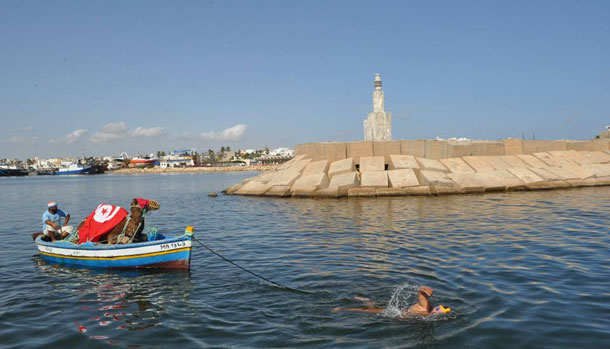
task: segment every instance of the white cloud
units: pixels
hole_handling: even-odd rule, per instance
[[[23,143],[27,140],[25,138],[17,136],[13,136],[5,140],[4,142],[9,143]]]
[[[98,132],[94,133],[90,138],[92,142],[97,143],[103,143],[111,141],[120,139],[124,137],[128,134],[128,129],[124,121],[114,123],[110,123],[101,128]]]
[[[64,139],[67,144],[71,144],[76,142],[77,141],[87,134],[87,131],[83,129],[78,129],[74,131],[65,136]]]
[[[132,132],[133,136],[138,137],[153,137],[161,135],[163,133],[164,129],[163,127],[154,127],[148,128],[138,127]]]
[[[211,140],[224,141],[240,141],[246,133],[248,125],[244,124],[238,124],[219,132],[205,132],[201,133],[201,137],[205,139]]]

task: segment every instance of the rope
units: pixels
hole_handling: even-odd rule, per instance
[[[303,290],[298,289],[282,285],[278,283],[264,277],[241,266],[229,259],[221,255],[209,247],[204,244],[193,236],[192,235],[192,239],[199,243],[203,247],[209,251],[223,260],[254,276],[267,282],[279,288],[300,293],[309,294],[313,294],[314,292]]]

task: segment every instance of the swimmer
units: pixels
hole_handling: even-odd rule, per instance
[[[426,316],[448,313],[451,308],[446,308],[441,305],[433,308],[429,300],[433,293],[433,291],[430,287],[422,286],[418,292],[418,302],[412,305],[407,309],[401,311],[401,317],[411,316],[415,315]],[[354,297],[355,300],[363,302],[366,307],[354,308],[347,308],[337,307],[333,309],[334,312],[343,311],[357,312],[378,314],[382,312],[386,309],[375,307],[374,303],[369,298],[363,297]]]

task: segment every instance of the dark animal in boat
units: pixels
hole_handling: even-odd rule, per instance
[[[130,219],[125,218],[108,233],[104,235],[100,236],[99,243],[114,244],[123,244],[131,242],[140,242],[147,241],[147,236],[141,233],[143,232],[145,224],[144,217],[145,208],[147,211],[159,209],[159,204],[151,199],[147,207],[142,207],[138,204],[138,200],[134,198],[131,203],[130,210],[131,212]],[[86,221],[82,221],[77,228],[78,231],[85,222]],[[122,237],[121,235],[124,229],[124,234]],[[124,227],[126,223],[128,227]]]

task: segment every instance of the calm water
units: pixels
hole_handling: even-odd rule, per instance
[[[610,187],[546,192],[535,192],[462,196],[328,200],[251,198],[222,195],[215,199],[205,196],[211,191],[218,191],[252,174],[220,174],[11,178],[0,179],[0,210],[3,214],[0,268],[0,347],[106,347],[111,345],[150,347],[246,347],[250,348],[299,347],[317,348],[462,347],[471,348],[534,347],[608,347],[610,343]],[[195,247],[191,273],[103,272],[48,265],[41,261],[29,235],[38,230],[46,202],[53,199],[72,214],[75,223],[86,216],[100,201],[126,205],[136,196],[157,199],[162,207],[147,218],[147,226],[156,226],[163,232],[181,233],[186,225],[195,225],[197,237],[228,257],[280,283],[315,292],[306,295],[270,287],[201,249]],[[335,306],[358,306],[353,296],[368,296],[381,305],[413,302],[413,290],[423,283],[435,289],[434,301],[454,308],[450,316],[434,320],[400,320],[376,315],[330,312]]]

